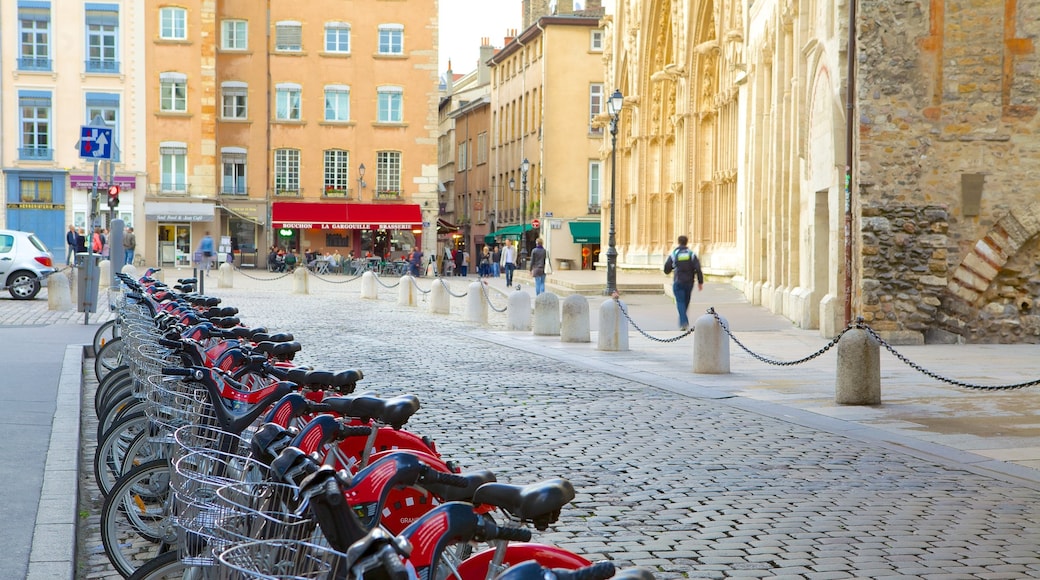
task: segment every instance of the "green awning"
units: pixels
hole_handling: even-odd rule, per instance
[[[600,222],[578,221],[576,222],[569,222],[569,227],[574,243],[579,244],[600,244]]]
[[[519,240],[521,231],[521,225],[519,224],[508,226],[491,233],[484,236],[485,244],[490,245],[502,242],[507,239]],[[526,230],[530,231],[533,229],[531,224],[526,224]]]

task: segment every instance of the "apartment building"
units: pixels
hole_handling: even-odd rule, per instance
[[[0,93],[0,181],[6,204],[0,215],[0,226],[36,232],[54,253],[57,262],[63,263],[66,245],[64,234],[69,223],[87,229],[93,222],[106,225],[111,218],[122,218],[130,226],[142,216],[140,201],[144,187],[144,113],[138,101],[145,67],[142,32],[136,25],[142,15],[137,2],[61,2],[46,0],[13,0],[0,3]],[[99,118],[111,130],[114,143],[105,143],[104,156],[111,162],[80,158],[81,128]],[[119,206],[110,212],[105,200],[109,183],[120,186]],[[100,188],[100,206],[93,203],[95,184]]]
[[[148,188],[145,204],[145,237],[156,242],[151,260],[161,264],[190,264],[199,240],[208,232],[243,265],[263,266],[271,245],[303,252],[332,252],[399,256],[418,244],[426,252],[433,251],[433,235],[423,235],[437,215],[436,110],[437,98],[436,4],[414,0],[310,0],[306,2],[238,0],[167,2],[148,0],[145,20],[146,60],[151,64],[144,86],[147,115]]]

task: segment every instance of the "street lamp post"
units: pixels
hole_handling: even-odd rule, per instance
[[[616,274],[617,266],[616,232],[615,225],[616,185],[616,144],[619,115],[623,104],[623,96],[620,90],[615,90],[607,104],[610,118],[611,152],[610,211],[608,237],[607,264],[607,282],[604,294],[610,296],[617,292]]]
[[[527,216],[527,180],[530,164],[527,158],[524,158],[520,166],[521,174],[521,207],[522,219],[520,235],[520,268],[525,268],[528,251],[527,246],[526,234]],[[515,191],[515,182],[511,177],[509,185],[511,189]]]

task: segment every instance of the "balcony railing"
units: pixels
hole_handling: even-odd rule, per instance
[[[377,190],[375,193],[375,199],[399,199],[401,196],[401,192],[397,190]]]
[[[188,194],[188,187],[186,183],[182,182],[161,182],[156,185],[158,193],[165,195],[178,195],[180,196]]]
[[[18,69],[24,71],[52,71],[52,59],[45,57],[23,56],[17,59],[18,63]]]
[[[48,147],[34,146],[29,147],[21,147],[18,149],[19,155],[19,159],[24,160],[45,161],[49,161],[53,159],[53,149]]]
[[[304,189],[300,188],[291,189],[293,188],[276,188],[272,194],[276,197],[300,197]]]
[[[248,196],[248,188],[244,185],[225,185],[220,187],[220,194],[230,196]]]
[[[588,204],[588,213],[591,214],[600,214],[601,212],[601,206],[597,204],[593,205],[594,204],[590,204],[589,206]]]
[[[89,73],[103,73],[112,74],[119,73],[120,67],[119,61],[98,59],[85,60],[85,71]]]
[[[335,198],[352,199],[352,192],[351,188],[339,188],[328,186],[326,186],[323,193],[324,197],[331,198]]]

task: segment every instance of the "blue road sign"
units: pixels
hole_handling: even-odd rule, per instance
[[[112,129],[85,125],[81,127],[81,136],[79,144],[80,152],[79,156],[84,159],[93,160],[111,160],[112,156],[113,134]]]

